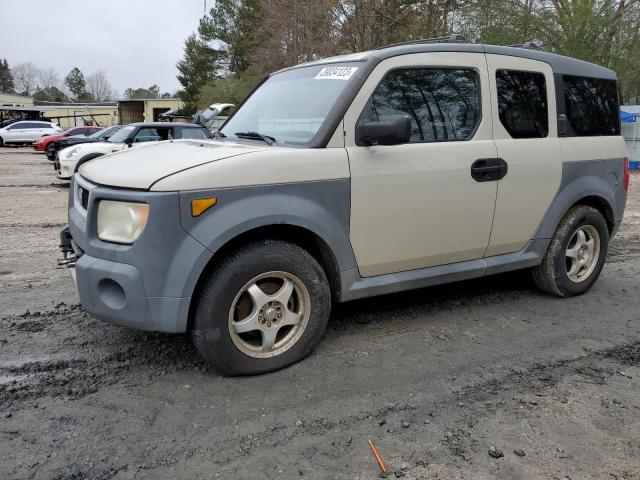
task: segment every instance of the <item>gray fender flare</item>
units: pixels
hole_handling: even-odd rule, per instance
[[[592,161],[564,163],[563,168],[563,177],[560,187],[545,216],[539,226],[534,236],[535,239],[551,239],[559,223],[570,207],[586,197],[597,197],[606,202],[612,212],[614,224],[618,224],[621,220],[626,200],[626,194],[622,187],[622,162],[617,159],[614,160]]]
[[[289,225],[305,229],[319,237],[329,247],[340,271],[356,267],[356,262],[349,238],[350,200],[350,185],[348,179],[311,182],[222,189],[218,190],[181,192],[180,197],[181,220],[184,229],[194,238],[214,254],[230,241],[239,236],[254,229],[267,226]],[[199,217],[191,217],[191,199],[216,197],[217,203]],[[193,272],[198,278],[203,271]]]

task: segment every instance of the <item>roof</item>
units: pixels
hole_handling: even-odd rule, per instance
[[[566,75],[577,75],[614,80],[618,77],[613,70],[591,63],[573,58],[535,49],[510,46],[501,46],[469,43],[463,42],[421,43],[417,41],[413,43],[408,43],[393,45],[369,51],[333,57],[295,66],[285,70],[306,66],[340,62],[366,62],[374,65],[385,59],[401,55],[435,52],[459,52],[482,53],[503,55],[526,58],[541,61],[549,64],[555,73]]]

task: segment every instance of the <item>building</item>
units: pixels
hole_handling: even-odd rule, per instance
[[[620,107],[621,111],[630,114],[621,124],[621,132],[627,146],[628,155],[632,169],[637,169],[640,165],[640,105],[624,105]],[[634,121],[629,121],[633,118]]]
[[[40,105],[38,108],[42,109],[42,117],[56,123],[64,128],[69,127],[87,125],[109,126],[119,124],[118,104],[115,102],[110,103],[90,104],[83,104],[65,103]]]
[[[161,120],[160,115],[165,112],[178,110],[182,108],[183,102],[178,98],[155,99],[138,99],[90,104],[74,103],[39,102],[35,106],[33,98],[9,94],[0,93],[0,121],[7,119],[33,120],[40,119],[49,120],[58,124],[63,128],[75,126],[88,125],[108,126],[138,122],[149,122]]]
[[[168,98],[164,99],[145,99],[123,100],[118,102],[118,112],[121,124],[125,124],[137,122],[152,122],[160,120],[160,114],[164,113],[171,110],[176,110],[182,108],[183,104],[181,100],[176,98]]]
[[[23,107],[29,106],[33,106],[34,102],[32,98],[18,95],[3,93],[0,92],[0,106]]]

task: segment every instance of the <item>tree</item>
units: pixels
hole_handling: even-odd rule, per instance
[[[2,59],[0,62],[0,92],[9,93],[14,93],[15,89],[13,76],[10,68],[6,59]]]
[[[38,89],[34,94],[34,101],[53,102],[67,102],[68,99],[64,92],[54,86],[42,89]]]
[[[59,86],[59,78],[55,68],[56,67],[50,66],[43,69],[38,69],[38,89],[44,90]]]
[[[64,81],[69,90],[75,99],[79,100],[82,95],[86,90],[86,84],[84,76],[82,72],[75,66],[67,75]]]
[[[86,86],[87,90],[96,102],[101,102],[113,99],[113,91],[104,70],[100,70],[88,76],[86,80]]]
[[[159,91],[159,87],[155,84],[147,88],[138,88],[134,89],[132,88],[127,88],[124,92],[124,98],[129,100],[138,99],[155,99],[160,98]]]
[[[12,73],[15,85],[15,89],[20,95],[31,96],[37,88],[37,81],[38,69],[32,62],[27,62],[16,65],[12,70]]]
[[[198,108],[204,108],[213,103],[229,103],[240,104],[247,95],[259,82],[262,77],[248,71],[241,74],[239,79],[232,74],[222,78],[216,79],[202,87],[198,96]]]
[[[218,43],[223,45],[222,49],[225,69],[239,77],[240,73],[247,69],[250,63],[249,55],[253,48],[261,43],[262,39],[257,33],[261,23],[261,0],[218,0],[209,13],[201,19],[198,31],[202,40],[210,45]]]
[[[216,77],[219,64],[219,52],[211,48],[205,43],[197,38],[196,34],[191,34],[185,42],[183,59],[178,62],[176,66],[179,72],[177,78],[183,88],[178,94],[184,103],[183,111],[188,114],[196,113],[197,108],[197,99],[201,88],[208,82]]]

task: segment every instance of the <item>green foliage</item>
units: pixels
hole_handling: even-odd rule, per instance
[[[176,65],[179,72],[177,78],[182,85],[182,89],[178,94],[184,103],[183,111],[187,114],[192,114],[196,112],[197,108],[197,97],[203,85],[215,78],[219,67],[219,51],[210,47],[203,41],[197,38],[196,34],[192,34],[186,39],[184,49],[184,57]]]
[[[225,69],[238,76],[249,67],[250,63],[249,57],[251,52],[261,41],[260,35],[256,34],[261,23],[261,0],[218,0],[208,15],[202,18],[198,29],[200,36],[204,42],[220,42],[224,45]]]
[[[84,103],[92,103],[96,101],[92,94],[86,91],[85,91],[80,94],[80,96],[76,98],[76,101]]]
[[[200,89],[197,99],[197,104],[200,110],[214,103],[229,103],[240,104],[247,95],[260,81],[262,76],[254,73],[244,72],[238,77],[231,75],[217,79],[212,82],[205,85]]]
[[[65,93],[53,85],[52,87],[37,90],[34,95],[34,100],[38,101],[59,102],[66,102],[69,100]]]
[[[533,40],[545,50],[578,58],[612,68],[618,73],[624,99],[640,98],[640,0],[325,0],[218,0],[215,6],[200,22],[197,35],[191,35],[187,41],[193,48],[200,43],[219,47],[218,61],[214,70],[222,78],[207,81],[205,86],[194,78],[198,69],[181,69],[185,99],[192,105],[195,86],[200,85],[198,102],[201,107],[211,101],[238,101],[256,80],[266,73],[299,63],[329,56],[366,50],[395,42],[461,33],[470,41],[501,45],[518,44]]]
[[[67,75],[64,80],[65,84],[76,100],[81,100],[81,96],[85,93],[86,89],[86,84],[84,76],[82,72],[75,66]]]
[[[14,93],[15,89],[14,80],[10,69],[8,63],[6,59],[2,59],[0,62],[0,92],[7,93]]]
[[[127,88],[124,92],[124,98],[129,100],[140,99],[150,99],[167,98],[171,98],[171,95],[167,93],[163,93],[161,97],[160,90],[158,85],[155,84],[147,88]]]

